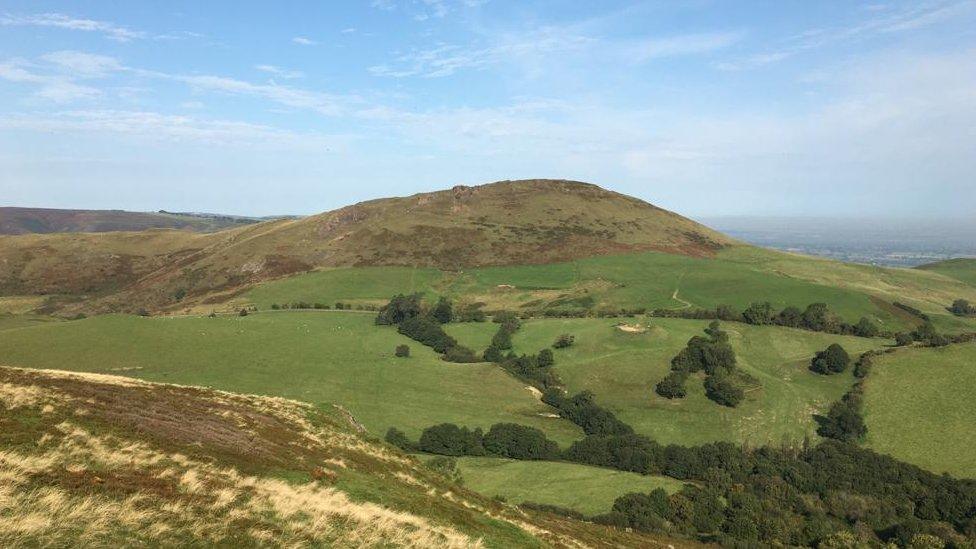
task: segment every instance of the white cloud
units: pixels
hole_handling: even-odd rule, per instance
[[[42,55],[41,59],[59,67],[66,71],[82,77],[102,77],[106,75],[124,69],[118,60],[112,57],[75,51],[58,51]]]
[[[290,70],[285,69],[272,65],[264,64],[260,64],[253,67],[257,70],[268,73],[274,76],[285,79],[295,79],[305,77],[304,73],[300,71]]]
[[[641,62],[659,58],[692,55],[711,52],[727,48],[741,39],[742,34],[735,32],[721,32],[717,33],[703,33],[679,35],[661,38],[653,38],[641,41],[631,47],[634,60]]]
[[[350,34],[355,33],[357,29],[355,28],[349,27],[351,28],[346,28],[339,31],[343,34]]]
[[[37,84],[38,88],[34,93],[34,97],[58,103],[65,103],[77,100],[88,100],[93,99],[101,95],[100,90],[92,87],[80,85],[65,77],[44,75],[34,72],[35,66],[23,60],[12,60],[0,64],[0,79],[16,83]]]
[[[318,42],[308,38],[299,36],[292,38],[292,42],[296,44],[306,46],[310,46],[317,45]]]
[[[109,22],[72,17],[64,14],[56,13],[44,13],[24,16],[6,15],[0,16],[0,25],[9,26],[24,26],[49,27],[99,33],[110,39],[121,42],[127,42],[135,39],[147,37],[144,32],[132,30]]]

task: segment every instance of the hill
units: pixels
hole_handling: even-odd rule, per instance
[[[79,210],[34,208],[0,207],[0,235],[67,233],[83,232],[88,233],[95,233],[125,231],[142,231],[152,229],[173,229],[203,232],[211,232],[233,227],[256,223],[258,219],[227,215],[156,212],[132,212],[117,210]]]
[[[0,368],[0,475],[4,480],[0,488],[4,520],[0,522],[0,542],[5,546],[51,546],[69,542],[91,546],[163,546],[208,545],[253,547],[269,545],[447,547],[689,546],[693,543],[635,534],[505,505],[471,493],[392,448],[362,438],[347,418],[294,401],[170,385],[159,385],[110,376]]]
[[[928,264],[917,267],[920,270],[935,272],[961,281],[972,286],[976,286],[976,258],[957,258],[940,262]]]

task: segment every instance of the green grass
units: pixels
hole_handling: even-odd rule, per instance
[[[665,477],[648,476],[576,464],[557,462],[523,461],[483,457],[465,457],[458,460],[465,486],[490,497],[501,496],[511,503],[530,502],[561,506],[589,515],[594,515],[608,512],[616,498],[627,493],[636,492],[646,493],[658,488],[663,488],[669,493],[677,492],[684,484],[680,481]]]
[[[918,267],[918,269],[928,271],[935,272],[963,282],[971,286],[976,287],[976,259],[959,258],[931,264]]]
[[[911,349],[885,356],[878,361],[866,383],[865,416],[868,429],[866,444],[875,450],[939,473],[944,472],[963,477],[976,478],[976,421],[973,416],[973,403],[976,398],[976,344],[964,344],[935,349]]]
[[[444,275],[439,270],[404,267],[363,267],[359,268],[341,268],[318,271],[258,285],[245,294],[246,299],[264,309],[276,303],[281,304],[297,302],[320,303],[332,306],[338,301],[385,303],[392,296],[398,293],[408,294],[416,292],[429,293],[431,289]]]
[[[0,331],[6,330],[40,325],[59,321],[52,317],[37,315],[22,315],[0,314]]]
[[[207,386],[235,392],[282,396],[305,401],[325,407],[337,402],[345,407],[375,435],[382,436],[388,427],[396,426],[415,438],[424,427],[445,421],[484,429],[497,422],[523,423],[545,430],[551,438],[565,444],[581,435],[578,429],[567,421],[541,417],[537,414],[549,411],[518,382],[491,364],[453,364],[442,361],[434,352],[396,333],[394,328],[373,326],[373,315],[332,312],[275,312],[244,317],[184,318],[108,316],[8,330],[0,338],[0,365],[98,372],[130,376],[152,381]],[[404,342],[411,346],[412,358],[399,359],[392,356],[395,346]]]
[[[915,320],[887,304],[894,299],[910,302],[933,314],[946,317],[944,328],[965,328],[952,322],[941,303],[959,291],[947,287],[957,283],[922,271],[855,266],[758,249],[738,247],[723,251],[716,258],[698,258],[654,252],[593,257],[565,263],[477,268],[458,273],[400,267],[343,268],[320,271],[262,284],[244,295],[244,299],[265,308],[274,303],[305,301],[331,304],[337,301],[381,303],[396,293],[420,292],[429,295],[449,295],[458,300],[485,302],[489,308],[541,308],[547,306],[629,308],[711,308],[724,303],[741,309],[756,301],[769,301],[778,309],[791,305],[802,307],[815,302],[828,303],[835,312],[851,323],[865,316],[892,330],[911,328]]]
[[[733,410],[706,399],[700,378],[689,379],[689,394],[685,399],[668,400],[654,394],[654,386],[670,370],[670,360],[692,336],[701,334],[708,322],[676,319],[654,319],[650,321],[651,329],[645,334],[628,334],[614,328],[615,320],[595,319],[547,319],[526,321],[513,339],[517,352],[533,353],[550,345],[560,333],[574,334],[576,342],[573,347],[556,351],[556,369],[571,392],[587,389],[594,392],[599,403],[609,408],[638,431],[660,442],[690,445],[719,440],[754,444],[796,442],[807,436],[816,437],[813,414],[822,412],[851,386],[853,378],[850,372],[834,376],[821,376],[808,371],[809,361],[816,352],[835,342],[841,343],[853,357],[870,348],[881,347],[885,341],[831,335],[777,327],[759,327],[725,322],[724,329],[730,332],[741,370],[760,381],[761,388],[748,391],[746,400]]]

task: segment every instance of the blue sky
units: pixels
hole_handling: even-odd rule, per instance
[[[547,177],[590,181],[685,214],[971,216],[976,195],[976,0],[927,0],[913,2],[741,1],[594,2],[471,0],[365,0],[361,2],[65,2],[0,0],[0,205],[211,211],[257,215],[319,212],[362,200],[507,179]]]

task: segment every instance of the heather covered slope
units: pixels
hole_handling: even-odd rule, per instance
[[[240,217],[209,214],[184,214],[161,212],[132,212],[116,210],[77,210],[34,208],[0,207],[0,234],[10,235],[91,232],[142,231],[152,229],[174,229],[203,232],[210,232],[255,223],[255,219]]]
[[[0,367],[0,543],[5,547],[62,545],[111,546],[152,545],[156,546],[217,545],[244,547],[273,545],[384,547],[589,547],[687,545],[681,542],[621,532],[557,517],[530,513],[483,498],[429,471],[418,462],[386,446],[363,439],[344,416],[326,414],[296,401],[234,394],[181,386],[151,384],[118,377]]]

